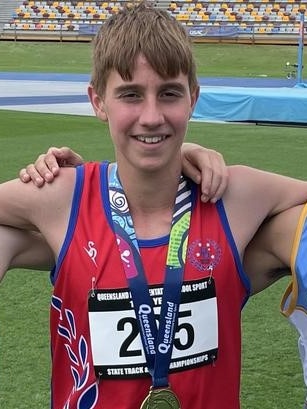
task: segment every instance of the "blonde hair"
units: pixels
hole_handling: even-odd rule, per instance
[[[191,92],[195,91],[198,86],[197,82],[195,61],[193,56],[191,42],[184,27],[165,10],[159,9],[143,1],[142,2],[125,6],[118,13],[111,16],[101,28],[94,39],[93,60],[93,67],[91,84],[100,97],[104,94],[109,74],[112,70],[116,70],[124,80],[131,80],[137,57],[142,54],[154,70],[163,78],[174,78],[181,73],[187,75]]]

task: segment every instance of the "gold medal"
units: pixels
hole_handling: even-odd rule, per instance
[[[180,403],[177,397],[174,393],[170,388],[151,388],[150,392],[143,402],[140,409],[180,409]]]

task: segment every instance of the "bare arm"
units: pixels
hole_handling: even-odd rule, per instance
[[[244,252],[248,244],[252,239],[262,223],[269,218],[295,206],[305,203],[307,200],[307,182],[300,180],[244,166],[231,166],[229,170],[230,174],[228,186],[223,196],[223,200],[230,225],[239,253],[243,259]]]
[[[71,202],[74,188],[76,171],[72,168],[63,169],[61,178],[57,178],[52,184],[46,184],[43,189],[39,189],[32,183],[26,184],[17,179],[0,184],[0,224],[8,225],[14,227],[32,231],[40,231],[45,238],[54,253],[55,257],[57,257],[65,235],[69,218]]]
[[[19,267],[24,268],[44,270],[49,270],[53,267],[54,261],[53,255],[49,247],[41,235],[35,232],[20,230],[6,226],[0,226],[0,282],[8,269]]]
[[[296,229],[299,218],[303,205],[292,208],[277,215],[262,225],[247,248],[244,257],[244,267],[251,281],[252,294],[258,293],[272,284],[282,277],[291,273],[290,268],[292,247]]]

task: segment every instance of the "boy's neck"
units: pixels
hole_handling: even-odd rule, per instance
[[[160,237],[169,234],[172,220],[174,206],[181,170],[180,168],[172,173],[169,169],[166,175],[161,173],[151,174],[147,173],[140,175],[139,173],[132,175],[127,172],[120,172],[119,168],[119,176],[128,201],[130,211],[134,224],[136,234],[139,239],[154,238]]]

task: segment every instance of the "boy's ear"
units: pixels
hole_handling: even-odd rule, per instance
[[[195,106],[199,97],[200,89],[200,88],[198,85],[197,87],[191,94],[191,108],[190,117],[192,116]]]
[[[91,85],[89,85],[88,88],[88,95],[96,116],[102,121],[106,122],[108,120],[107,115],[104,109],[104,106],[103,99],[99,96]]]

